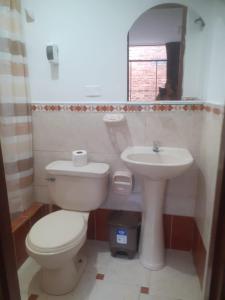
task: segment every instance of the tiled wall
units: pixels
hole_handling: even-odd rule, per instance
[[[198,181],[196,202],[195,215],[196,223],[200,234],[202,238],[202,242],[198,240],[197,245],[198,249],[196,252],[199,256],[199,250],[202,254],[203,243],[206,250],[205,256],[206,264],[207,266],[208,262],[208,257],[210,244],[211,234],[211,229],[213,217],[214,209],[214,205],[216,189],[216,185],[219,159],[220,145],[222,129],[223,115],[210,114],[206,113],[203,113],[202,126],[202,132],[201,137],[199,141],[199,152],[197,156],[196,163],[199,170],[198,175]],[[206,279],[210,271],[206,267],[206,271],[204,275],[205,279]],[[203,287],[207,281],[204,280]],[[202,264],[200,261],[200,267]]]
[[[88,150],[89,160],[109,163],[111,167],[111,173],[117,170],[127,169],[120,159],[120,154],[127,146],[136,145],[152,145],[153,140],[158,140],[164,146],[186,147],[190,150],[194,158],[197,159],[197,151],[199,144],[202,120],[202,110],[171,110],[162,106],[163,109],[146,111],[125,113],[126,122],[120,126],[109,127],[104,124],[103,120],[104,112],[78,112],[61,110],[52,111],[52,109],[33,111],[33,126],[35,175],[35,179],[34,183],[37,201],[48,202],[46,174],[44,168],[49,162],[59,159],[71,159],[71,152],[76,149],[83,148]],[[198,171],[195,163],[186,173],[181,176],[170,181],[167,188],[165,208],[165,213],[173,215],[194,216],[197,176]],[[136,176],[135,180],[136,184],[135,189],[131,196],[127,199],[118,196],[110,192],[109,197],[102,207],[110,209],[141,210],[141,200],[139,179]]]
[[[196,161],[197,166],[199,170],[198,177],[198,183],[196,204],[195,215],[199,229],[202,235],[204,243],[207,249],[209,247],[210,239],[210,231],[212,219],[212,213],[214,208],[214,204],[216,184],[218,168],[218,162],[219,156],[222,126],[223,119],[223,115],[217,115],[213,114],[203,113],[202,126],[202,131],[201,136],[199,142],[198,153]]]
[[[194,232],[194,218],[192,217],[166,215],[166,213],[163,217],[164,225],[165,241],[165,245],[167,249],[174,249],[186,251],[192,251]],[[96,240],[109,241],[108,226],[108,222],[110,216],[114,210],[102,209],[98,209],[91,213],[89,219],[88,234],[88,238]],[[141,213],[137,213],[141,221]]]

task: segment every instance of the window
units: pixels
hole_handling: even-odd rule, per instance
[[[167,77],[167,60],[166,47],[164,44],[159,46],[129,46],[129,87],[128,91],[129,93],[128,97],[129,101],[155,101],[159,92],[159,87],[164,88],[166,83]]]

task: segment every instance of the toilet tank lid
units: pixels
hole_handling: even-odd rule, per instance
[[[48,174],[57,175],[77,176],[84,177],[102,177],[106,176],[109,172],[110,168],[108,164],[102,163],[97,163],[89,162],[87,165],[83,166],[74,166],[73,162],[71,161],[55,161],[48,164],[45,168]]]

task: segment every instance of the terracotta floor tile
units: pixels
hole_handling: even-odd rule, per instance
[[[104,274],[99,273],[96,275],[96,279],[99,280],[104,280]]]
[[[38,295],[35,295],[33,294],[29,296],[28,300],[37,300],[38,299]]]
[[[140,289],[140,293],[143,294],[149,294],[149,288],[147,287],[141,287]]]

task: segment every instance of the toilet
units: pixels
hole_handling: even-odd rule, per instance
[[[89,212],[98,208],[106,198],[108,189],[109,165],[104,163],[95,163],[91,162],[84,166],[79,167],[75,166],[72,161],[55,161],[46,166],[49,196],[52,203],[60,207],[61,210],[51,213],[41,219],[33,225],[26,238],[26,248],[29,255],[41,266],[40,274],[40,285],[43,291],[51,295],[63,295],[73,290],[81,274],[77,265],[77,254],[86,241]]]

